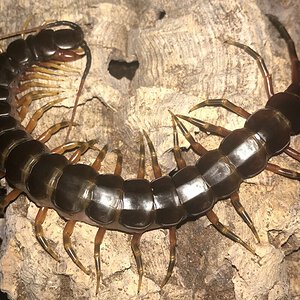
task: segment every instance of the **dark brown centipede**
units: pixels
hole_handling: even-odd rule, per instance
[[[179,116],[206,131],[226,136],[218,149],[213,151],[207,151],[199,144],[194,141],[176,115],[173,115],[175,144],[174,151],[179,171],[171,176],[162,176],[151,141],[146,137],[152,155],[154,174],[157,179],[151,182],[143,179],[144,175],[143,159],[139,168],[138,179],[124,180],[120,177],[120,164],[114,174],[98,175],[95,171],[99,166],[71,165],[78,158],[74,158],[68,162],[63,156],[52,154],[41,142],[33,140],[24,130],[16,120],[15,112],[11,112],[9,86],[16,76],[12,67],[19,68],[19,60],[14,66],[15,57],[10,55],[9,48],[2,56],[10,58],[9,63],[2,68],[4,83],[1,88],[2,111],[0,120],[3,124],[0,139],[2,158],[2,168],[9,183],[24,192],[39,206],[53,208],[68,220],[64,233],[64,243],[67,250],[82,269],[86,271],[74,254],[70,241],[70,237],[76,221],[83,221],[93,225],[101,225],[96,237],[95,257],[97,269],[97,286],[99,282],[100,272],[99,248],[106,229],[118,230],[133,234],[132,245],[138,267],[140,277],[139,284],[140,288],[143,271],[139,248],[139,242],[143,232],[159,228],[168,228],[170,232],[171,256],[167,275],[162,285],[166,283],[171,274],[175,261],[175,227],[189,217],[200,217],[206,214],[214,225],[223,233],[244,246],[250,251],[254,252],[250,247],[222,225],[211,209],[217,200],[231,197],[233,204],[258,238],[254,227],[249,217],[240,205],[237,192],[242,181],[257,174],[266,169],[293,179],[299,179],[299,174],[268,163],[270,157],[284,151],[299,161],[299,153],[288,147],[290,136],[298,134],[300,129],[296,114],[300,91],[299,84],[299,62],[294,47],[289,44],[292,66],[292,83],[285,92],[273,95],[272,84],[265,67],[259,56],[251,49],[237,42],[227,41],[244,49],[251,55],[260,61],[259,65],[264,73],[269,100],[266,107],[251,115],[229,102],[218,101],[208,101],[194,107],[198,108],[207,105],[222,105],[247,119],[245,127],[232,132],[195,119]],[[190,142],[192,149],[202,157],[194,166],[185,166],[177,141],[177,134],[175,122]],[[36,220],[37,236],[51,255],[57,258],[55,253],[44,238],[41,226],[47,209],[42,207]],[[291,40],[280,23],[274,17],[270,16],[271,21],[286,41]],[[93,143],[83,144],[79,152],[83,152],[84,147],[90,147]],[[48,171],[44,178],[40,177],[43,169]],[[98,156],[101,158],[106,149]],[[49,192],[50,180],[52,185]],[[25,50],[31,49],[29,45]],[[55,173],[58,169],[60,174]]]

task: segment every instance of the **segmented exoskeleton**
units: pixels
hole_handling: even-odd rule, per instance
[[[299,61],[291,38],[276,17],[269,16],[270,20],[278,30],[287,43],[292,63],[292,83],[285,92],[274,95],[270,76],[261,57],[249,47],[234,41],[227,42],[243,49],[257,60],[260,68],[265,76],[266,88],[269,99],[265,108],[251,114],[227,101],[211,100],[196,105],[193,109],[209,105],[221,105],[247,119],[244,127],[231,132],[223,128],[195,119],[172,113],[174,140],[174,153],[178,169],[174,174],[162,176],[153,145],[147,134],[144,133],[150,150],[155,178],[152,182],[144,179],[144,146],[141,141],[140,162],[137,178],[125,180],[121,177],[121,157],[119,152],[117,166],[114,174],[98,174],[100,163],[107,150],[107,145],[103,148],[93,165],[74,164],[87,147],[93,147],[93,141],[77,145],[80,149],[68,160],[60,154],[71,145],[67,144],[51,151],[45,146],[43,137],[36,140],[22,126],[18,120],[17,112],[12,107],[13,83],[26,68],[37,61],[43,61],[62,57],[61,61],[66,61],[66,54],[80,46],[89,55],[80,27],[72,23],[63,21],[50,24],[46,27],[61,25],[72,27],[63,31],[44,30],[33,36],[13,42],[0,57],[0,159],[1,169],[10,185],[23,192],[40,207],[35,223],[37,238],[49,254],[58,260],[58,256],[48,243],[43,234],[42,226],[48,208],[53,208],[68,221],[64,230],[64,246],[71,258],[84,272],[89,273],[77,257],[72,247],[70,238],[76,222],[81,221],[99,227],[95,240],[95,259],[97,278],[97,292],[100,279],[100,246],[106,230],[116,230],[132,234],[132,248],[138,268],[139,278],[138,291],[140,290],[143,268],[139,245],[142,234],[147,231],[162,228],[170,229],[170,259],[167,274],[161,286],[165,285],[170,278],[175,262],[176,227],[190,217],[199,217],[206,215],[216,228],[231,239],[241,244],[251,252],[256,253],[250,246],[219,222],[218,218],[212,209],[217,201],[230,197],[233,205],[259,240],[258,235],[250,218],[242,206],[237,192],[241,183],[246,179],[254,176],[266,169],[293,179],[300,179],[300,174],[279,167],[268,162],[269,158],[283,152],[300,161],[300,154],[289,147],[290,137],[300,132],[300,122],[298,118],[300,111],[300,74]],[[209,152],[193,139],[179,118],[184,119],[205,131],[225,136],[218,149]],[[187,166],[181,155],[181,150],[178,144],[177,125],[190,143],[193,150],[202,157],[193,166]],[[43,40],[44,35],[52,36],[50,45]],[[3,208],[14,198],[9,196],[2,205]],[[62,43],[69,35],[68,44]]]

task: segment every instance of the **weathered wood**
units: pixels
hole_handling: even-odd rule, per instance
[[[290,82],[288,54],[284,43],[263,14],[270,13],[279,16],[294,38],[299,50],[300,23],[299,18],[300,7],[298,3],[275,1],[271,3],[239,0],[225,1],[150,1],[92,1],[72,0],[60,1],[7,0],[0,2],[0,27],[3,34],[19,30],[27,18],[32,15],[32,27],[50,19],[67,19],[81,24],[91,47],[93,58],[91,73],[88,77],[76,120],[80,125],[72,131],[71,139],[87,139],[98,138],[100,147],[108,142],[111,149],[119,147],[124,154],[125,165],[123,175],[127,178],[134,177],[137,169],[138,131],[145,128],[155,145],[165,173],[175,167],[172,156],[164,152],[172,146],[172,131],[168,108],[177,113],[187,114],[189,109],[201,99],[225,97],[251,112],[265,105],[266,97],[262,78],[254,61],[240,50],[222,43],[223,39],[229,37],[251,46],[263,56],[272,75],[276,91],[283,90]],[[148,299],[295,299],[299,294],[299,232],[299,183],[265,172],[241,185],[240,197],[256,225],[262,242],[259,246],[250,231],[226,201],[216,204],[216,210],[220,219],[254,247],[261,260],[216,232],[205,218],[184,225],[178,230],[177,265],[169,283],[161,292],[159,285],[165,274],[168,261],[168,237],[163,230],[146,233],[142,239],[142,249],[145,266],[145,273],[140,297]],[[12,299],[95,299],[95,275],[87,276],[76,267],[63,251],[62,230],[64,223],[54,211],[50,213],[45,226],[46,235],[54,241],[54,246],[63,259],[58,264],[42,250],[34,237],[33,224],[38,208],[21,197],[7,209],[1,250],[0,271],[0,289],[7,292]],[[130,299],[139,298],[136,294],[138,278],[128,236],[115,232],[110,232],[105,236],[102,248],[102,261],[103,281],[100,287],[99,299]],[[93,240],[97,229],[83,224],[75,227],[74,243],[83,264],[93,269]],[[206,108],[192,114],[202,119],[232,129],[243,126],[244,120],[223,109]],[[78,82],[79,74],[65,82],[70,93],[67,103],[49,112],[39,123],[36,135],[57,121],[71,114],[67,106],[71,105]],[[107,70],[111,59],[140,62],[134,80],[114,79]],[[200,134],[199,139],[208,150],[217,147],[221,139]],[[283,155],[274,162],[297,170],[298,164]],[[104,164],[102,172],[111,172],[115,158],[112,153]],[[63,142],[65,131],[50,140],[49,148]],[[86,163],[91,163],[97,154],[91,152],[82,159]],[[296,149],[300,149],[299,137],[292,142]],[[190,164],[196,160],[194,155],[186,154]],[[148,176],[153,178],[149,167]],[[83,66],[84,60],[76,65]]]

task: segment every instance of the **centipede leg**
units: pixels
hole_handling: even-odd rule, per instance
[[[28,73],[33,74],[40,73],[48,75],[59,76],[65,77],[64,71],[65,72],[71,73],[74,72],[79,73],[79,69],[77,72],[77,69],[70,66],[62,69],[58,68],[55,68],[52,63],[51,66],[45,66],[41,65],[44,63],[40,62],[39,65],[34,65],[28,68],[25,72],[26,75]],[[61,71],[61,73],[58,73],[58,71]],[[51,62],[47,62],[48,64]]]
[[[274,164],[270,163],[269,162],[266,166],[266,170],[268,170],[279,175],[286,177],[291,179],[300,180],[300,173],[297,172],[292,170],[286,169]]]
[[[73,164],[77,163],[80,159],[83,153],[84,154],[87,150],[91,149],[95,150],[99,150],[98,148],[93,145],[98,141],[96,139],[81,143],[80,148],[75,151],[69,159],[69,161],[72,165]]]
[[[156,178],[158,178],[162,176],[162,172],[160,167],[158,163],[157,155],[153,144],[148,135],[145,131],[143,131],[144,135],[146,138],[149,149],[151,155],[152,167],[155,179]]]
[[[121,176],[122,169],[123,157],[121,151],[117,149],[114,150],[114,151],[117,155],[117,160],[114,172],[115,175],[117,175]]]
[[[176,227],[170,227],[169,230],[170,251],[168,268],[167,269],[167,273],[161,285],[161,288],[167,283],[171,276],[172,275],[176,260]],[[160,167],[158,163],[157,155],[153,144],[147,133],[144,130],[144,135],[146,138],[149,150],[151,155],[152,167],[155,179],[156,178],[158,178],[162,176],[162,172]],[[175,122],[173,119],[173,123],[175,126],[175,130],[173,126],[174,132],[173,130],[174,138],[174,148],[179,147],[174,150],[174,154],[176,153],[177,157],[181,157],[181,151],[178,144],[178,136],[176,128]],[[182,166],[186,165],[185,161],[182,158],[177,161],[181,168]]]
[[[204,155],[207,151],[200,143],[196,142],[192,135],[178,118],[176,115],[175,115],[170,111],[169,111],[174,121],[179,128],[182,133],[186,139],[190,144],[191,147],[194,152],[200,156]]]
[[[68,151],[71,151],[75,149],[80,148],[83,144],[85,142],[67,142],[69,143],[65,143],[51,150],[51,153],[62,154],[63,154]]]
[[[96,295],[98,294],[100,283],[102,273],[101,272],[101,262],[100,249],[106,230],[105,228],[101,227],[100,226],[95,237],[94,244],[94,255],[96,274]],[[105,145],[99,152],[99,153],[92,166],[96,171],[99,171],[102,162],[106,155],[108,149],[108,145]],[[120,175],[122,170],[122,155],[119,149],[113,151],[117,153],[117,161],[114,173],[116,175]]]
[[[172,275],[176,260],[176,227],[171,227],[170,229],[169,227],[169,232],[170,250],[169,264],[168,266],[167,273],[160,287],[163,288],[163,286],[167,283],[171,276]]]
[[[61,87],[58,85],[51,85],[46,83],[40,82],[29,81],[24,83],[14,90],[17,93],[22,93],[31,88],[37,88],[54,89],[58,89]]]
[[[19,115],[20,120],[23,121],[27,114],[29,109],[29,107],[32,102],[33,101],[47,97],[51,97],[56,96],[59,94],[59,91],[48,91],[40,90],[38,91],[32,91],[24,95],[20,98],[17,100],[18,104],[18,106],[20,109],[18,113]]]
[[[226,99],[220,98],[222,99],[208,99],[196,105],[189,110],[189,112],[191,112],[203,107],[210,106],[218,107],[222,107],[244,118],[248,118],[250,115],[250,113],[249,113],[241,107],[237,106],[231,102],[227,99]]]
[[[296,150],[290,147],[287,147],[284,151],[287,155],[300,162],[300,152],[299,152]]]
[[[59,261],[59,257],[58,255],[53,249],[50,245],[47,239],[45,238],[43,228],[42,226],[45,220],[47,214],[48,208],[46,207],[41,207],[39,210],[37,215],[35,219],[35,234],[37,239],[40,244],[48,254],[52,257],[57,261]]]
[[[44,207],[41,207],[36,217],[35,223],[35,227],[36,235],[37,239],[46,252],[50,254],[54,259],[59,260],[58,256],[50,246],[48,242],[44,236],[44,232],[42,226],[45,220],[48,208]],[[70,220],[72,221],[68,221],[64,229],[63,237],[65,250],[66,250],[68,254],[77,266],[81,269],[87,274],[89,274],[87,270],[83,266],[77,257],[76,253],[72,247],[71,240],[70,238],[73,232],[76,221]],[[52,153],[58,153],[62,154],[68,150],[71,150],[79,147],[75,153],[70,159],[70,163],[74,163],[79,160],[82,153],[86,151],[89,147],[93,147],[95,140],[87,142],[74,142],[67,145],[63,145],[55,149]]]
[[[282,38],[283,38],[287,45],[291,63],[292,65],[292,83],[299,83],[300,81],[300,64],[295,47],[295,45],[292,39],[282,23],[279,21],[277,17],[269,14],[267,14],[267,18],[268,17],[270,21],[280,34]]]
[[[139,294],[142,282],[143,274],[144,274],[143,263],[140,248],[140,240],[143,233],[136,233],[132,235],[131,246],[132,251],[135,259],[139,276],[137,293]],[[139,166],[137,172],[137,178],[141,178],[140,179],[144,178],[145,174],[145,148],[142,135],[140,132],[140,149],[139,162]]]
[[[92,163],[92,168],[97,171],[101,168],[101,164],[107,153],[108,147],[107,143],[99,152],[99,153],[93,164]]]
[[[245,242],[233,232],[225,226],[220,222],[217,216],[213,211],[214,210],[211,210],[206,213],[206,215],[209,220],[219,232],[227,237],[233,241],[238,243],[240,244],[249,251],[253,254],[256,255],[255,251],[252,248],[252,247]]]
[[[105,228],[101,227],[100,227],[97,232],[94,243],[94,256],[96,271],[96,282],[97,280],[96,287],[96,294],[98,294],[100,284],[101,274],[101,266],[100,251],[100,247],[102,243],[106,230]]]
[[[145,174],[145,146],[143,141],[143,137],[141,133],[139,135],[140,139],[140,143],[139,160],[139,164],[137,174],[137,178],[144,178]]]
[[[64,81],[63,76],[60,74],[55,74],[56,77],[52,76],[50,76],[47,74],[45,73],[44,75],[42,72],[38,72],[32,73],[34,72],[30,72],[26,71],[20,78],[20,82],[31,81],[33,81],[37,79],[40,80],[52,81],[56,81],[60,82]]]
[[[231,202],[236,211],[247,225],[251,230],[259,243],[260,243],[260,239],[253,223],[253,222],[248,214],[242,205],[240,201],[239,194],[236,192],[230,195]]]
[[[180,147],[179,144],[178,137],[178,133],[176,123],[174,119],[174,117],[172,117],[173,138],[173,150],[174,156],[177,166],[178,169],[181,169],[185,167],[186,165],[186,163],[182,156],[182,152]]]
[[[175,115],[178,117],[186,121],[195,126],[201,131],[207,133],[213,134],[218,136],[223,137],[227,136],[231,131],[223,127],[214,125],[210,123],[194,118],[182,115]]]
[[[59,71],[66,72],[70,72],[79,73],[79,69],[75,68],[76,67],[69,66],[64,63],[63,63],[56,61],[47,61],[43,62],[39,62],[37,67],[44,69],[49,69],[49,70],[53,69]],[[29,70],[35,69],[35,67],[31,67],[33,68]]]
[[[33,131],[37,124],[37,121],[42,117],[45,112],[57,104],[63,101],[65,99],[63,98],[61,99],[57,99],[50,102],[45,105],[36,111],[31,118],[26,127],[26,131],[30,133]]]
[[[134,257],[136,262],[138,274],[139,274],[138,288],[137,293],[139,294],[142,282],[143,274],[144,274],[143,265],[140,248],[140,241],[142,234],[140,233],[136,233],[135,235],[134,233],[131,242],[131,246]]]
[[[17,189],[13,189],[11,192],[6,195],[2,201],[0,201],[0,212],[3,213],[6,207],[18,197],[18,196],[23,192]]]
[[[49,128],[36,139],[43,143],[45,143],[56,133],[62,129],[68,127],[70,122],[66,121],[62,121],[62,122],[54,124],[54,125]],[[76,126],[78,124],[73,124],[73,126]]]
[[[66,251],[69,256],[73,261],[82,271],[88,275],[90,274],[90,270],[87,270],[82,264],[78,258],[77,255],[72,246],[71,238],[76,222],[75,220],[69,220],[66,224],[66,225],[63,231],[63,241],[64,247]]]

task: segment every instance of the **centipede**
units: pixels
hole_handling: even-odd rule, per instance
[[[300,180],[300,173],[279,166],[269,162],[270,158],[283,153],[300,162],[300,152],[290,147],[291,137],[300,134],[300,64],[293,40],[279,19],[272,15],[266,15],[286,43],[291,61],[291,83],[284,92],[274,93],[272,80],[262,57],[250,47],[234,40],[226,40],[225,43],[242,49],[256,61],[264,79],[265,87],[268,100],[265,107],[251,114],[242,108],[225,99],[208,99],[192,107],[190,112],[208,106],[222,107],[246,119],[244,127],[231,131],[196,118],[176,113],[170,110],[173,134],[173,145],[172,150],[177,167],[169,174],[163,175],[153,143],[146,131],[140,133],[140,153],[138,169],[136,178],[125,179],[121,176],[122,168],[122,154],[116,149],[117,161],[114,172],[110,174],[99,173],[102,162],[108,150],[108,144],[99,150],[95,145],[97,140],[82,142],[68,142],[70,130],[74,124],[76,105],[91,65],[91,54],[80,25],[67,21],[57,21],[41,26],[36,33],[12,41],[0,56],[0,162],[2,175],[13,189],[0,201],[0,207],[4,213],[6,207],[23,193],[40,208],[34,222],[36,238],[47,253],[59,262],[59,256],[44,235],[43,225],[49,208],[55,210],[66,222],[63,232],[63,242],[65,250],[76,265],[89,276],[90,272],[81,262],[73,246],[71,239],[76,222],[83,222],[98,228],[94,241],[94,255],[96,279],[96,294],[100,293],[101,269],[100,247],[107,230],[123,232],[132,236],[131,246],[139,277],[137,291],[140,292],[144,270],[140,244],[142,235],[149,230],[168,229],[169,237],[169,261],[166,274],[159,287],[163,288],[171,277],[176,261],[177,228],[188,221],[206,217],[219,232],[257,256],[255,250],[221,222],[213,209],[218,201],[229,199],[237,212],[250,229],[259,243],[260,239],[253,222],[240,201],[239,192],[240,185],[247,179],[253,177],[266,170],[293,180]],[[27,113],[32,98],[44,97],[48,95],[47,86],[33,92],[22,94],[29,87],[22,83],[26,78],[33,80],[34,76],[27,73],[49,72],[53,68],[52,61],[66,63],[86,57],[86,65],[76,97],[71,119],[54,125],[36,139],[31,134],[44,111],[54,106],[61,99],[50,102],[33,115],[25,128],[21,123]],[[194,137],[184,124],[185,121],[202,131],[224,138],[216,150],[206,150]],[[199,157],[194,165],[187,165],[182,153],[178,137],[180,132],[189,143],[190,148]],[[49,149],[45,144],[49,138],[62,128],[68,127],[68,132],[65,143],[53,149]],[[145,150],[144,139],[149,149],[154,176],[153,180],[145,179]],[[93,149],[100,152],[92,165],[80,164],[79,160],[87,149]],[[68,151],[74,151],[68,159],[63,155]],[[61,26],[68,28],[56,29]]]

